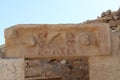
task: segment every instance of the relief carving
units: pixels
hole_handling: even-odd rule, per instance
[[[79,38],[79,41],[81,45],[88,46],[91,44],[90,40],[90,36],[88,34],[82,33]]]
[[[48,45],[49,49],[49,53],[54,54],[64,54],[65,52],[65,44],[64,43],[65,41],[62,33],[52,33],[56,35],[52,36],[52,37],[49,42]]]
[[[42,31],[38,33],[38,46],[39,46],[38,50],[38,54],[47,54],[47,40],[48,32],[46,31]]]
[[[36,39],[32,36],[26,38],[28,39],[24,41],[24,45],[27,47],[32,47],[36,45]]]
[[[75,40],[76,38],[75,33],[66,33],[66,44],[67,50],[67,54],[72,54],[76,53],[76,49],[75,42],[76,44]]]

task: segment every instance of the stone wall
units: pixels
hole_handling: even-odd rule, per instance
[[[24,24],[16,25],[6,29],[5,32],[5,45],[0,47],[0,80],[120,80],[120,61],[119,57],[120,53],[120,31],[119,26],[120,15],[119,10],[115,12],[111,12],[109,9],[107,12],[102,13],[101,17],[95,20],[84,22],[86,23],[78,24]],[[111,23],[115,22],[116,26]]]

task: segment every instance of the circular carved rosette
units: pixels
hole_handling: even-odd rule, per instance
[[[84,46],[89,46],[91,44],[90,40],[90,36],[88,34],[84,33],[80,35],[79,40],[80,44]]]

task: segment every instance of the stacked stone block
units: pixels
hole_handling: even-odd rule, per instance
[[[41,25],[37,24],[32,24],[16,25],[5,30],[5,52],[4,59],[0,59],[0,65],[3,70],[0,71],[0,79],[3,80],[119,80],[120,78],[119,74],[120,72],[119,60],[120,62],[119,55],[119,32],[114,32],[110,29],[108,24],[100,23],[91,23],[87,24],[83,23],[85,24],[49,24],[51,25],[45,24]]]

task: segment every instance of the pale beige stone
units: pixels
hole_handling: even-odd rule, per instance
[[[46,25],[48,24],[42,25],[38,24],[38,25],[33,24],[29,25],[30,24],[22,25],[17,25],[12,27],[5,30],[5,34],[6,50],[6,57],[16,57],[35,58],[58,58],[75,57],[86,56],[105,55],[111,55],[111,49],[110,34],[110,30],[108,25],[106,24],[99,23],[96,23],[92,24],[56,24]]]
[[[120,80],[120,58],[118,57],[108,57],[102,56],[104,57],[91,57],[89,60],[89,76],[90,80]]]
[[[0,59],[0,80],[24,80],[25,75],[24,74],[24,59]]]
[[[111,33],[111,37],[112,49],[112,55],[115,56],[120,56],[120,28],[119,30],[115,30],[117,31]]]

